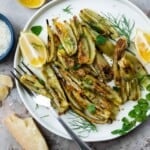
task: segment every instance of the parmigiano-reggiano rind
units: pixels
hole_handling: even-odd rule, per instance
[[[13,115],[8,116],[4,121],[9,130],[16,139],[20,145],[21,145],[24,150],[48,150],[48,147],[45,141],[45,140],[40,132],[32,118],[30,118],[22,119],[15,115],[15,114],[11,114]]]
[[[5,86],[1,85],[0,86],[0,101],[4,101],[3,100],[7,98],[5,97],[7,97],[9,92],[9,88]]]
[[[11,88],[13,87],[13,82],[10,76],[0,74],[0,85],[3,85],[8,87]]]

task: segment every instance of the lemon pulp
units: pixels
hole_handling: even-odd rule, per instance
[[[135,45],[138,52],[138,53],[142,59],[146,62],[150,62],[150,33],[145,32],[141,30],[137,30],[135,38]]]
[[[41,67],[46,63],[47,57],[47,53],[46,48],[44,44],[39,37],[38,37],[32,33],[21,33],[21,35],[19,39],[19,43],[23,57],[31,66],[36,67]]]

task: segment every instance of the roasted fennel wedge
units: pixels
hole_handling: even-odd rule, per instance
[[[49,23],[48,19],[46,22],[47,22],[47,30],[48,34],[47,38],[48,42],[47,47],[47,54],[48,58],[47,56],[47,62],[51,62],[55,57],[56,55],[56,51],[54,43],[54,34],[49,24]]]
[[[72,55],[76,53],[77,49],[77,42],[73,32],[72,29],[69,24],[65,21],[63,23],[58,21],[58,19],[53,19],[53,24],[56,30],[57,34],[58,35],[61,42],[63,46],[66,51],[67,54],[71,56]]]
[[[84,9],[80,11],[80,15],[81,19],[94,29],[100,33],[107,36],[110,36],[115,39],[115,38],[119,37],[119,35],[117,31],[116,30],[107,19],[101,16],[101,15],[90,9]]]
[[[79,41],[79,40],[83,33],[82,26],[82,25],[79,20],[77,16],[75,16],[71,19],[70,20],[70,25],[72,29],[77,41]]]
[[[23,85],[30,90],[35,92],[35,93],[43,95],[49,98],[50,98],[52,106],[54,106],[58,112],[60,114],[61,114],[67,111],[69,106],[68,102],[67,101],[63,91],[52,69],[48,66],[44,68],[43,73],[44,78],[41,83],[41,81],[37,76],[33,75],[25,74],[20,77],[20,80]]]
[[[95,58],[96,53],[96,49],[94,41],[91,35],[86,26],[82,26],[83,34],[80,38],[78,46],[78,60],[79,64],[92,64]]]

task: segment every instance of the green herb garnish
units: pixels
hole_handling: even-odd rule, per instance
[[[87,107],[88,112],[92,113],[93,115],[96,111],[96,108],[94,104],[89,104]]]
[[[68,5],[67,7],[63,9],[64,12],[68,14],[72,14],[70,15],[74,14],[71,12],[72,7],[71,9],[71,5]]]
[[[107,18],[111,23],[114,28],[118,31],[121,36],[125,36],[127,38],[128,42],[129,45],[131,40],[131,35],[135,25],[135,22],[130,20],[131,19],[127,19],[125,15],[121,15],[117,17],[112,16],[109,12],[107,15],[105,15]]]
[[[88,23],[92,28],[93,29],[99,33],[100,32],[101,32],[99,28],[100,27],[98,27],[93,24],[93,22],[89,23]]]
[[[116,86],[113,86],[113,90],[116,90],[114,91],[119,92],[120,90],[120,88]]]
[[[76,64],[71,68],[74,70],[78,70],[81,66],[81,64]]]
[[[143,88],[147,88],[148,85],[150,85],[150,75],[149,74],[147,75],[142,75],[142,76],[137,74],[137,77],[141,87]]]
[[[87,89],[91,89],[92,85],[93,85],[93,81],[91,79],[87,78],[85,79],[84,79],[82,83],[84,88]]]
[[[36,110],[40,107],[38,106],[40,105],[36,104],[35,109]]]
[[[90,122],[86,120],[80,116],[75,113],[71,111],[67,112],[72,116],[68,118],[70,120],[69,123],[72,129],[77,132],[77,134],[81,137],[86,137],[88,136],[90,132],[97,131],[96,126]]]
[[[50,117],[48,116],[50,115],[45,115],[43,116],[39,117],[41,118]]]
[[[129,119],[125,117],[122,120],[122,128],[120,129],[115,130],[110,133],[115,134],[120,134],[120,135],[128,133],[136,124],[136,123],[145,121],[148,117],[148,115],[147,114],[150,107],[150,102],[149,104],[150,97],[150,93],[147,94],[145,100],[144,98],[140,98],[138,101],[138,102],[128,114],[129,117],[131,118],[129,122]]]
[[[59,44],[58,49],[64,49],[63,45],[61,44]]]
[[[149,92],[146,96],[146,99],[150,101],[150,94]]]
[[[146,87],[147,91],[150,91],[150,84]]]
[[[111,132],[111,133],[115,135],[115,134],[119,134],[122,135],[126,133],[121,129],[117,129]]]
[[[36,26],[32,26],[31,29],[32,33],[33,33],[38,36],[38,34],[39,36],[42,31],[42,26],[38,26],[40,25]]]
[[[135,126],[136,122],[135,120],[129,121],[125,116],[122,120],[123,124],[122,123],[122,128],[121,129],[117,129],[111,132],[113,134],[118,134],[123,135],[127,133]]]
[[[45,83],[42,79],[38,79],[38,81],[41,83],[39,84],[45,85]]]
[[[107,38],[101,35],[98,35],[96,38],[96,44],[100,45],[105,44],[105,43],[107,40]]]
[[[87,77],[84,81],[85,84],[92,85],[93,83],[94,82],[90,79],[88,78]]]

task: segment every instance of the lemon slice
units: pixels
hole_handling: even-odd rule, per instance
[[[150,61],[150,33],[145,32],[139,29],[138,29],[136,33],[135,40],[135,46],[139,55],[145,62],[149,63]]]
[[[21,33],[21,35],[19,39],[19,43],[20,47],[23,57],[31,66],[36,67],[41,67],[46,63],[47,57],[47,52],[46,48],[44,44],[39,37],[32,33],[28,32],[23,32],[25,33]]]
[[[17,0],[24,6],[30,8],[37,8],[41,6],[45,3],[46,0]]]

